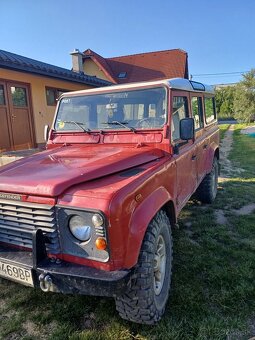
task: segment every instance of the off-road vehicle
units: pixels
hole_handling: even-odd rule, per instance
[[[217,188],[219,149],[219,132],[217,124],[213,89],[200,83],[178,78],[167,80],[112,86],[63,94],[58,103],[52,129],[45,132],[48,137],[46,150],[0,168],[0,276],[28,286],[39,287],[44,291],[105,296],[115,297],[117,310],[122,318],[140,323],[152,324],[160,320],[164,312],[168,297],[171,279],[173,247],[171,227],[175,225],[180,211],[194,193],[201,202],[211,203],[216,196]]]

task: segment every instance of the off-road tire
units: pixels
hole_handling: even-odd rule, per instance
[[[165,211],[160,210],[155,216],[148,226],[147,230],[145,234],[139,255],[138,262],[134,268],[127,288],[124,294],[115,298],[116,308],[122,318],[133,322],[152,325],[158,322],[164,313],[168,297],[171,280],[172,268],[172,238],[170,222]],[[161,290],[156,295],[155,290],[155,263],[156,253],[160,242],[158,241],[164,239],[165,248],[165,274],[162,280]]]
[[[216,196],[217,192],[218,176],[219,170],[219,165],[218,160],[215,156],[214,158],[211,171],[211,172],[205,176],[205,177],[200,184],[195,194],[195,197],[203,203],[212,203],[214,200]]]

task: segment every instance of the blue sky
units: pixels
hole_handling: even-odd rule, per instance
[[[92,1],[84,0],[0,0],[0,49],[5,50],[67,68],[71,68],[71,58],[69,54],[75,47],[83,51],[90,48],[105,57],[109,57],[176,48],[180,48],[188,52],[189,58],[189,70],[191,74],[207,74],[241,72],[255,68],[255,0],[194,0],[190,1],[154,0],[96,0]],[[194,77],[195,80],[212,84],[219,83],[231,83],[239,80],[241,75],[231,75],[205,76]]]

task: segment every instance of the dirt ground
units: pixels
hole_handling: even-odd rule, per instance
[[[239,167],[234,167],[232,163],[229,159],[229,154],[232,149],[233,139],[234,125],[230,125],[229,129],[227,130],[223,139],[220,145],[220,158],[221,174],[219,178],[219,183],[225,182],[232,178],[237,176],[245,170]],[[255,209],[255,204],[251,204],[244,206],[239,209],[232,209],[231,212],[237,215],[242,216],[251,214]],[[215,216],[217,223],[225,226],[228,222],[223,210],[215,210]],[[240,133],[246,134],[255,132],[255,126],[244,128]]]

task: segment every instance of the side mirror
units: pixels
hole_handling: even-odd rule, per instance
[[[185,118],[180,120],[180,138],[183,140],[189,140],[194,139],[194,119],[192,118]]]
[[[45,142],[47,142],[49,137],[49,132],[50,130],[49,125],[45,125],[44,130],[44,138]]]

